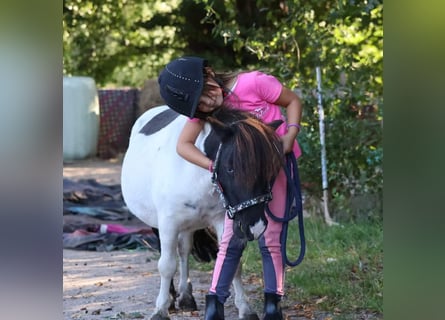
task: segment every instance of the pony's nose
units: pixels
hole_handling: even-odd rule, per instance
[[[265,231],[267,226],[267,220],[265,219],[259,219],[255,224],[251,225],[245,225],[241,220],[235,219],[233,226],[233,231],[236,236],[241,239],[246,239],[249,241],[258,240]]]
[[[259,219],[254,225],[249,227],[249,232],[252,236],[255,240],[259,239],[265,231],[267,226],[267,220],[265,219]]]

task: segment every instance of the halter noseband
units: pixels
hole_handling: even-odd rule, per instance
[[[222,199],[227,214],[230,219],[234,219],[236,213],[249,207],[256,205],[260,203],[266,203],[272,200],[272,194],[270,185],[267,193],[258,196],[252,199],[247,200],[240,203],[236,205],[232,206],[229,204],[226,198],[222,187],[218,181],[217,170],[219,166],[220,154],[222,146],[222,143],[220,143],[218,148],[212,170],[212,182],[219,194]]]

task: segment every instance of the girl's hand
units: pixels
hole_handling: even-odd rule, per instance
[[[285,135],[284,134],[281,138],[283,146],[283,150],[285,154],[289,153],[293,151],[293,145],[296,138],[296,134],[292,132],[288,131]]]

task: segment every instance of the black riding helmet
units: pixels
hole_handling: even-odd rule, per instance
[[[167,64],[160,74],[158,80],[161,96],[169,107],[179,113],[192,118],[197,116],[197,108],[204,86],[204,78],[205,68],[208,64],[207,60],[197,57],[190,57],[186,56],[174,60]]]

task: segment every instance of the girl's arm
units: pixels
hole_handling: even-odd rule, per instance
[[[196,139],[203,128],[205,123],[202,119],[198,121],[187,121],[178,139],[176,150],[179,155],[188,161],[205,169],[209,169],[213,162],[202,152],[195,146]]]
[[[287,153],[292,152],[292,147],[297,135],[301,129],[296,126],[291,126],[294,124],[299,126],[300,124],[302,112],[302,106],[301,101],[297,94],[285,87],[283,87],[280,95],[275,103],[276,104],[286,108],[287,120],[287,124],[290,125],[286,134],[281,137],[283,144],[284,152]]]

